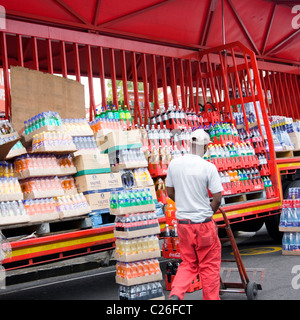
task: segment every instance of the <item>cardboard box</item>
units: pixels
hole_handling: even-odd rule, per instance
[[[117,173],[110,173],[104,174],[105,176],[106,182],[106,186],[108,190],[119,190],[123,188],[121,177],[121,175],[118,171]]]
[[[291,141],[294,145],[295,149],[300,149],[300,132],[291,132],[293,133],[289,133],[289,134]]]
[[[90,206],[91,210],[91,211],[100,210],[109,209],[110,205],[110,192],[106,192],[98,193],[94,192],[96,193],[90,193],[84,194]]]
[[[78,192],[86,192],[90,191],[107,192],[111,190],[119,190],[123,188],[122,183],[121,177],[120,173],[106,173],[102,174],[93,174],[77,176],[75,178],[75,183],[78,190]]]
[[[106,179],[105,174],[92,174],[88,175],[84,175],[76,177],[75,178],[75,182],[78,192],[95,191],[101,190],[101,191],[106,189]]]
[[[99,153],[93,154],[89,154],[81,155],[74,157],[73,161],[75,166],[78,172],[77,175],[78,176],[83,174],[83,171],[87,174],[95,173],[110,172],[110,166],[109,159],[107,154],[100,154],[100,151]]]
[[[124,131],[116,130],[104,136],[97,138],[96,140],[98,147],[102,153],[108,153],[113,152],[117,150],[125,149],[138,148],[142,147],[140,130],[136,130]]]

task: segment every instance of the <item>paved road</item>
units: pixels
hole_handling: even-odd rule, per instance
[[[258,293],[258,300],[300,300],[300,256],[283,256],[281,252],[281,245],[273,242],[263,227],[258,233],[237,233],[236,240],[245,266],[248,272],[249,278],[252,279],[254,275],[251,270],[257,271],[255,282],[262,284],[263,290]],[[118,286],[115,282],[115,266],[112,266],[84,272],[57,277],[21,284],[9,286],[4,290],[0,290],[0,300],[78,300],[118,300]],[[227,292],[221,296],[221,300],[247,300],[246,294],[229,293]],[[185,300],[201,300],[202,296],[201,290],[196,292],[185,294]],[[231,248],[225,244],[223,251],[223,258],[233,258]],[[228,268],[237,266],[233,263],[222,263],[225,278]],[[240,281],[236,273],[231,273],[228,281]],[[166,260],[161,259],[161,269],[165,274]],[[297,274],[292,273],[293,268],[297,270]],[[166,298],[170,292],[165,291]],[[164,281],[162,286],[165,288]]]

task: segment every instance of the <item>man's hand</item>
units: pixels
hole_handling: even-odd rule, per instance
[[[168,197],[175,202],[175,191],[174,187],[166,187]]]
[[[220,192],[218,193],[212,194],[212,200],[210,204],[213,211],[214,214],[219,208],[221,203],[222,197],[222,193]]]

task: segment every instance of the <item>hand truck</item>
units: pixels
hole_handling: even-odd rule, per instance
[[[233,252],[235,258],[234,260],[222,259],[221,262],[236,262],[239,274],[241,279],[241,283],[223,282],[220,276],[220,294],[228,292],[233,293],[245,293],[248,300],[257,300],[258,290],[263,290],[261,285],[249,280],[248,276],[240,255],[230,224],[225,212],[221,207],[219,210],[222,214],[224,222],[223,224],[217,224],[218,228],[225,229],[228,238],[220,238],[220,242],[230,241]]]

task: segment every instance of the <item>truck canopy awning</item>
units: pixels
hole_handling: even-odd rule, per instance
[[[300,60],[299,42],[300,38],[300,10],[297,18],[297,5],[300,1],[260,0],[160,0],[89,0],[85,1],[79,0],[26,0],[2,0],[1,4],[5,9],[7,18],[26,21],[77,30],[115,36],[128,39],[139,39],[143,41],[154,43],[161,43],[178,47],[198,49],[217,46],[235,41],[239,41],[254,51],[258,58],[275,61],[299,64]]]

